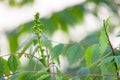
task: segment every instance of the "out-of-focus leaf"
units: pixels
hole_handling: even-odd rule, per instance
[[[90,74],[90,70],[86,67],[82,67],[84,68],[80,68],[77,72],[78,75],[82,75]],[[87,76],[83,77],[81,76],[80,79],[83,80],[87,79]]]
[[[109,25],[108,27],[109,17],[103,24],[103,26],[100,37],[100,43],[99,41],[100,47],[100,54],[103,54],[106,50],[108,46],[108,35],[107,37],[108,31],[108,29]]]
[[[51,53],[52,57],[52,58],[56,58],[57,57],[63,52],[64,48],[64,44],[59,44],[55,46],[52,50],[52,55]]]
[[[71,65],[77,61],[82,57],[83,53],[83,49],[80,44],[75,44],[71,46],[67,49],[67,57],[69,64],[70,65]]]
[[[51,75],[49,74],[46,74],[42,75],[38,78],[35,80],[43,80],[49,77]]]
[[[101,63],[101,64],[110,63],[114,58],[114,56],[109,56],[111,57],[107,57],[104,59],[103,60]]]
[[[108,63],[104,64],[101,64],[100,66],[101,70],[101,74],[111,74],[115,75],[116,73],[116,69],[113,63]],[[103,78],[103,80],[105,80],[110,77],[111,79],[112,80],[116,79],[115,78],[110,76],[106,77],[108,76],[102,76]]]
[[[99,42],[99,40],[100,32],[94,32],[92,33],[87,35],[80,43],[81,44],[86,48],[94,44],[98,44]]]
[[[0,80],[5,80],[5,78],[0,78]]]
[[[97,44],[89,47],[88,48],[85,53],[86,64],[88,67],[93,63],[99,59],[99,46]]]
[[[31,80],[32,79],[32,75],[35,75],[31,72],[22,72],[17,78],[16,80]]]
[[[115,56],[114,59],[115,57],[115,61],[118,67],[120,67],[120,56]]]
[[[11,55],[8,60],[8,65],[11,71],[14,72],[17,70],[20,63],[16,56],[15,55]]]
[[[0,75],[1,77],[4,73],[5,72],[4,63],[1,57],[0,59]]]
[[[6,75],[10,73],[10,70],[8,65],[7,64],[7,60],[6,60],[3,58],[0,59],[4,62],[4,72]]]

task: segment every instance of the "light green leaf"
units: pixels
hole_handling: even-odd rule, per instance
[[[83,54],[83,50],[81,46],[78,44],[73,44],[75,45],[70,46],[67,51],[67,56],[69,64],[70,65],[71,65],[77,61],[81,58]]]
[[[96,43],[95,45],[93,45],[89,47],[88,48],[85,53],[85,58],[87,67],[88,67],[93,63],[99,59],[99,47]]]
[[[120,67],[120,56],[115,56],[115,61],[118,67]]]
[[[15,55],[11,55],[8,60],[8,65],[11,71],[14,72],[16,71],[20,63],[19,62],[16,56]]]
[[[103,27],[100,35],[100,43],[99,41],[100,47],[100,53],[103,54],[106,50],[108,46],[108,38],[106,34],[107,33],[108,35],[108,29],[109,25],[108,27],[109,18],[103,23]]]
[[[6,75],[10,73],[10,70],[8,65],[7,64],[7,60],[6,60],[2,58],[2,60],[4,63],[4,69],[5,67],[4,72]]]
[[[92,51],[92,47],[88,47],[87,51],[86,49],[85,55],[86,65],[89,67],[91,64],[91,57]]]
[[[59,44],[55,46],[52,50],[52,58],[56,58],[57,57],[63,52],[64,48],[64,44]]]
[[[4,73],[5,72],[4,63],[1,57],[0,59],[0,75],[1,77]]]

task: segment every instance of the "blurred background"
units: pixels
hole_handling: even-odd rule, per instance
[[[108,18],[109,16],[110,18],[110,31],[109,36],[110,34],[110,39],[114,48],[120,45],[120,36],[119,38],[120,33],[120,0],[0,0],[0,55],[3,54],[13,53],[17,51],[20,46],[28,39],[33,32],[32,29],[33,25],[33,21],[35,13],[38,12],[40,13],[41,20],[45,26],[44,29],[45,34],[53,41],[67,44],[68,43],[81,43],[82,45],[89,46],[99,41],[98,36],[100,32],[101,28],[103,24],[103,20]],[[65,66],[65,65],[66,64],[62,65]]]

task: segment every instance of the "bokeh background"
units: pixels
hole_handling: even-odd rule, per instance
[[[113,46],[115,49],[120,43],[120,36],[119,38],[120,32],[120,0],[0,0],[0,55],[4,54],[13,53],[19,50],[19,47],[30,37],[33,32],[32,29],[34,16],[36,12],[40,12],[41,20],[45,26],[44,29],[45,34],[53,41],[55,42],[53,45],[58,42],[59,43],[63,43],[67,44],[70,43],[80,43],[83,45],[88,46],[92,44],[96,43],[99,41],[98,36],[100,32],[101,28],[103,24],[103,20],[108,18],[109,16],[110,18],[110,31],[109,36]],[[67,66],[64,63],[63,66]]]

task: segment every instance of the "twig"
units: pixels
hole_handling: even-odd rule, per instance
[[[109,44],[112,51],[113,56],[115,56],[114,48],[113,48],[111,43],[106,29],[105,20],[103,20],[103,25],[104,23],[103,27],[104,26],[105,33]],[[113,59],[116,70],[118,70],[118,67],[116,63],[115,64],[115,59]],[[119,76],[119,72],[117,72],[117,76]]]

